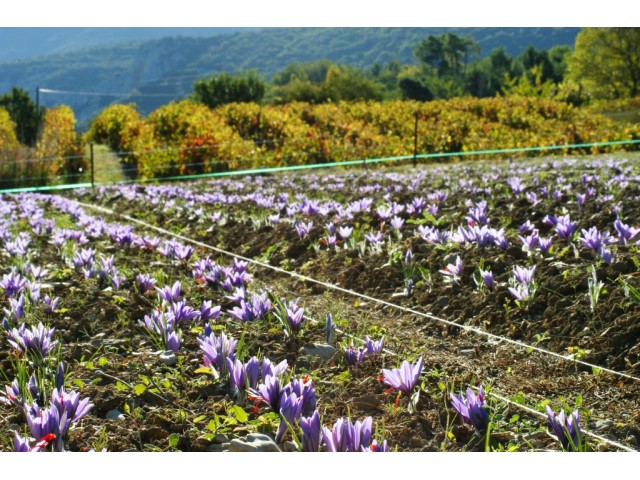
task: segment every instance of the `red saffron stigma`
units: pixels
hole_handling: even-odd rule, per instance
[[[390,387],[383,393],[386,395],[388,395],[394,388],[395,387]]]

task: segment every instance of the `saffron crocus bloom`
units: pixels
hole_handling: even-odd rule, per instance
[[[15,328],[8,332],[9,342],[13,347],[23,353],[29,351],[45,357],[57,346],[58,342],[52,340],[53,334],[55,328],[45,327],[40,322],[37,327],[33,327],[30,329],[26,329],[25,323],[18,329]]]
[[[614,222],[614,227],[618,233],[618,237],[620,245],[626,245],[628,241],[629,241],[639,233],[640,233],[640,228],[631,227],[623,223],[617,218]]]
[[[56,298],[52,300],[49,296],[50,295],[45,295],[44,299],[43,300],[43,304],[45,305],[44,312],[45,314],[49,315],[53,314],[57,307],[59,302],[59,297],[56,297]]]
[[[366,352],[362,347],[355,348],[353,344],[351,344],[347,347],[345,347],[344,351],[345,359],[350,366],[354,366],[361,362],[364,359]]]
[[[378,444],[376,439],[374,439],[369,447],[362,447],[362,452],[389,452],[389,448],[388,445],[387,440],[382,440],[382,444]]]
[[[156,281],[155,279],[148,276],[144,274],[138,274],[135,281],[139,293],[143,294],[150,290],[151,290],[155,287]]]
[[[346,226],[342,226],[338,228],[338,232],[339,236],[343,239],[348,239],[351,234],[353,230],[353,227]]]
[[[513,270],[514,279],[518,282],[525,285],[529,285],[533,280],[533,276],[535,272],[536,266],[530,268],[526,268],[518,266],[515,266]]]
[[[365,234],[365,238],[370,244],[375,245],[382,242],[383,237],[381,232],[377,231],[378,232],[372,232],[368,234]]]
[[[201,336],[197,339],[204,357],[204,362],[206,366],[216,367],[220,373],[226,373],[226,358],[235,359],[235,350],[237,341],[231,337],[227,337],[223,331],[218,338],[212,331],[209,335]],[[208,331],[205,326],[205,333]]]
[[[51,404],[57,408],[61,418],[65,412],[70,421],[75,422],[79,420],[86,415],[93,406],[93,404],[89,403],[89,399],[87,398],[80,400],[80,396],[76,391],[65,392],[63,387],[54,389],[53,390],[51,400]]]
[[[486,403],[485,404],[483,389],[481,385],[476,395],[470,387],[467,388],[466,397],[462,395],[459,397],[451,393],[451,403],[453,407],[460,415],[464,422],[472,425],[479,434],[486,431],[489,421],[488,413],[484,407]]]
[[[177,280],[171,288],[167,286],[162,288],[154,287],[157,291],[160,298],[168,303],[173,303],[178,301],[182,293],[181,283]]]
[[[377,355],[383,352],[384,346],[384,335],[380,340],[376,341],[371,340],[367,335],[365,339],[365,344],[368,356],[373,356]]]
[[[321,428],[320,415],[316,409],[310,417],[301,416],[299,423],[302,431],[301,446],[303,452],[318,452],[321,438]]]
[[[480,274],[484,285],[491,290],[494,286],[494,280],[493,273],[490,271],[480,270]]]
[[[570,416],[566,417],[564,412],[562,409],[559,414],[556,414],[548,404],[546,407],[549,423],[561,444],[564,449],[570,451],[579,451],[582,447],[582,435],[580,427],[578,410],[575,410]]]
[[[212,307],[212,301],[203,301],[200,308],[200,319],[203,321],[207,321],[219,317],[221,312],[221,307],[219,306]]]
[[[302,398],[297,396],[295,393],[288,394],[283,392],[281,396],[279,415],[281,419],[278,428],[275,439],[276,443],[281,443],[288,429],[288,424],[293,426],[296,420],[300,417],[302,408]]]
[[[395,216],[391,219],[390,223],[391,227],[395,229],[395,230],[399,230],[403,227],[404,223],[403,219],[397,216]]]
[[[239,390],[243,390],[245,385],[246,372],[245,367],[239,360],[233,360],[227,357],[226,359],[226,363],[229,374],[229,386],[231,390],[237,389]]]
[[[293,331],[296,332],[300,329],[302,322],[304,318],[304,309],[298,305],[299,298],[294,301],[295,302],[290,302],[285,310],[286,314],[286,320]]]
[[[71,421],[65,411],[60,415],[59,410],[54,406],[42,410],[35,402],[26,411],[27,423],[33,438],[49,441],[54,441],[54,451],[63,451],[64,447],[63,438],[66,433]]]
[[[383,369],[383,382],[392,387],[406,394],[410,394],[416,385],[423,368],[423,358],[422,355],[414,366],[406,360],[402,363],[400,368],[396,369]]]
[[[314,223],[311,221],[307,222],[300,222],[295,224],[295,229],[298,234],[299,238],[302,240],[306,238],[312,230]]]
[[[463,270],[463,267],[461,259],[458,255],[456,258],[455,264],[448,264],[446,268],[439,272],[455,280],[460,276]]]
[[[244,364],[245,375],[248,385],[250,389],[255,389],[257,386],[260,374],[260,363],[257,357],[253,356]]]
[[[270,406],[272,411],[278,413],[280,412],[280,406],[282,389],[281,388],[279,379],[277,375],[268,375],[260,385],[255,389],[249,391],[258,398],[258,404],[262,401],[266,402]]]
[[[372,438],[372,417],[367,417],[363,422],[357,421],[353,425],[349,419],[340,418],[334,424],[331,430],[326,427],[322,427],[323,440],[328,451],[333,452],[360,452],[364,448],[370,447]]]

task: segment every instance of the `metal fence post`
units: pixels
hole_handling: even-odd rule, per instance
[[[91,178],[91,182],[92,188],[95,188],[94,167],[94,145],[92,142],[90,145],[90,160]]]
[[[416,111],[415,114],[414,135],[414,148],[413,165],[414,169],[417,165],[417,160],[418,138],[418,127],[419,115],[420,115],[419,111]]]

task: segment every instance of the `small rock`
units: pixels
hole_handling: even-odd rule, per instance
[[[285,452],[296,452],[298,451],[298,447],[297,446],[294,442],[290,441],[286,441],[288,442],[284,442],[282,447]]]
[[[473,349],[464,349],[459,351],[459,354],[463,356],[470,357],[474,355],[475,354],[475,350]]]
[[[159,358],[160,362],[164,364],[169,366],[173,365],[177,363],[177,358],[174,352],[169,350],[170,351],[164,351],[159,354]]]
[[[225,443],[229,443],[229,437],[225,434],[216,434],[213,440],[214,443],[224,444]]]
[[[126,419],[123,413],[116,409],[111,409],[113,410],[108,411],[105,418],[108,420],[117,420],[121,421]]]
[[[332,346],[327,344],[311,344],[303,347],[303,355],[313,358],[319,359],[324,362],[328,362],[332,360],[337,353],[337,349]]]
[[[233,439],[229,445],[229,452],[280,452],[281,450],[271,438],[263,434],[249,434],[246,441],[238,439]]]
[[[608,419],[603,419],[605,420],[596,420],[593,429],[597,431],[605,430],[614,426],[614,422],[613,421]]]

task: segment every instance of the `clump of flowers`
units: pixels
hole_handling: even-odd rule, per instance
[[[477,433],[481,434],[487,431],[489,420],[488,413],[485,407],[486,403],[482,386],[480,386],[476,395],[470,387],[467,388],[466,395],[462,394],[459,397],[451,393],[451,404],[461,417],[464,422],[473,426]]]
[[[546,408],[549,423],[555,434],[561,444],[563,449],[567,451],[584,451],[586,446],[583,441],[583,435],[580,426],[580,417],[577,409],[571,415],[566,416],[563,409],[557,415],[548,404]]]
[[[339,418],[330,429],[326,427],[322,427],[322,435],[324,443],[329,452],[371,452],[375,451],[388,452],[388,446],[385,439],[380,445],[375,438],[373,440],[372,423],[372,418],[368,417],[363,421],[359,420],[352,424],[350,418]]]

